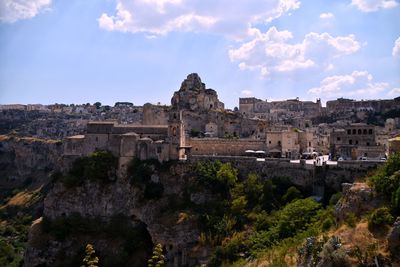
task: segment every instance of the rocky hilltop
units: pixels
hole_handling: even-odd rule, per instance
[[[179,90],[175,92],[171,100],[172,108],[177,109],[183,109],[193,111],[216,110],[224,110],[224,104],[218,100],[217,92],[212,89],[206,89],[205,85],[201,80],[197,73],[193,73],[188,75],[186,79],[183,81]]]

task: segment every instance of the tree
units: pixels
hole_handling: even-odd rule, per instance
[[[301,193],[296,187],[292,186],[289,188],[288,189],[284,196],[283,194],[282,201],[285,201],[283,202],[288,203],[296,199],[300,199],[302,198],[302,194]]]
[[[98,267],[99,262],[99,258],[96,256],[95,255],[95,251],[93,245],[89,244],[86,247],[85,252],[86,250],[86,255],[84,259],[83,260],[83,265],[80,266],[82,267]]]
[[[163,254],[163,249],[161,244],[159,243],[154,247],[153,251],[153,255],[148,261],[148,267],[161,267],[165,265],[165,257]]]
[[[96,106],[96,109],[99,109],[100,108],[102,104],[100,102],[96,102],[92,105]]]

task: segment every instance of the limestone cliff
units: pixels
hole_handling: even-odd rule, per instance
[[[29,185],[37,186],[48,182],[50,173],[59,169],[61,165],[61,159],[63,151],[62,141],[57,141],[45,140],[27,137],[22,138],[2,135],[0,138],[0,194],[4,194],[11,190],[17,189],[21,187],[26,187]],[[0,198],[4,196],[0,195]]]
[[[178,164],[173,166],[166,172],[156,172],[151,178],[164,186],[164,192],[161,198],[156,200],[144,200],[142,191],[138,187],[132,186],[126,178],[119,178],[116,182],[105,184],[87,181],[81,187],[67,188],[60,182],[56,183],[45,199],[43,217],[48,220],[56,221],[62,218],[69,218],[77,214],[87,220],[99,220],[99,223],[106,224],[112,221],[114,217],[120,214],[129,219],[131,224],[146,226],[145,230],[150,237],[153,244],[160,243],[164,245],[167,251],[168,266],[184,266],[189,263],[192,267],[198,260],[198,252],[196,246],[199,235],[199,231],[195,222],[190,215],[182,211],[177,211],[171,205],[171,198],[180,198],[184,187],[191,178],[186,174],[190,173],[188,166]],[[109,236],[105,237],[99,232],[73,234],[63,241],[56,238],[44,230],[43,222],[37,221],[30,231],[29,244],[25,257],[25,266],[38,266],[42,264],[52,265],[60,263],[60,259],[65,259],[64,251],[68,251],[70,257],[76,256],[78,252],[76,250],[90,242],[94,243],[96,248],[102,256],[110,249],[117,250],[121,241],[113,239]],[[135,243],[135,238],[129,242]],[[113,244],[107,247],[107,242]],[[135,267],[144,265],[131,265]]]

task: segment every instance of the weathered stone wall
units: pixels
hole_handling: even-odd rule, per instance
[[[246,150],[265,150],[266,146],[265,141],[261,140],[241,139],[229,139],[207,138],[192,138],[188,140],[188,144],[193,147],[191,151],[192,155],[225,155],[240,156],[245,155]]]
[[[149,103],[146,103],[143,107],[143,125],[167,125],[169,116],[170,106],[153,105]]]

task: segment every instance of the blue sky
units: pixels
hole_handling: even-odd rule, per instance
[[[400,96],[400,3],[396,0],[333,0],[329,1],[293,0],[70,0],[0,0],[0,104],[21,103],[76,103],[99,102],[112,105],[118,101],[129,101],[139,105],[149,102],[169,104],[174,91],[178,90],[182,81],[189,73],[197,72],[208,87],[217,90],[220,99],[229,109],[238,106],[238,97],[254,96],[261,99],[278,100],[298,97],[304,100],[314,100],[320,97],[323,102],[340,97],[359,99],[385,99]]]

